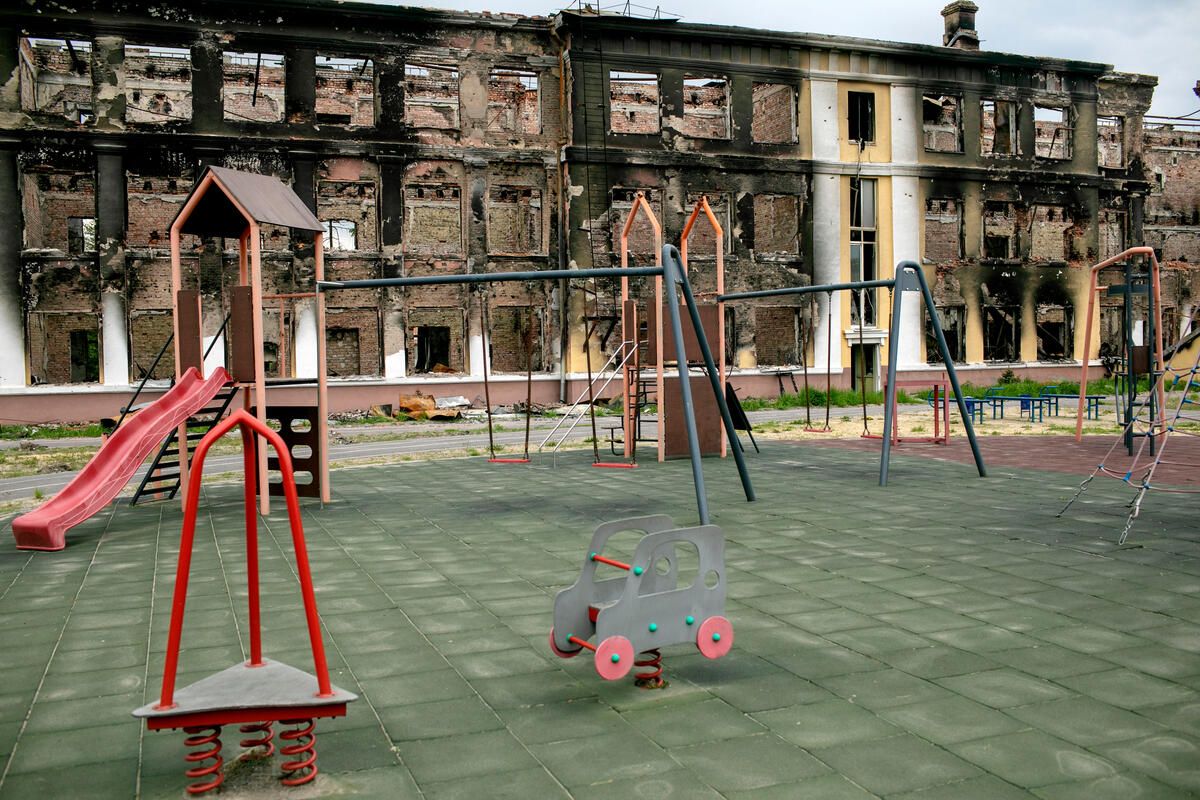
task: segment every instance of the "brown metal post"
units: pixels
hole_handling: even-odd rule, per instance
[[[326,337],[325,329],[326,319],[325,296],[324,292],[316,292],[316,318],[318,377],[317,402],[318,408],[318,444],[320,449],[319,464],[322,502],[327,503],[331,500],[329,469],[328,401]],[[323,244],[323,232],[315,232],[314,237],[315,278],[318,282],[324,279]]]
[[[248,232],[250,247],[249,275],[252,294],[252,325],[254,345],[254,393],[258,420],[266,427],[267,399],[265,377],[263,318],[261,247],[260,227],[257,222],[251,221]],[[268,462],[268,443],[265,437],[259,435],[256,440],[257,444],[259,509],[264,516],[270,513]]]

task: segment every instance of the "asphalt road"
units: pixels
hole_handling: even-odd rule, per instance
[[[461,451],[472,449],[486,452],[488,445],[487,428],[484,422],[466,419],[445,423],[418,423],[422,427],[350,425],[331,427],[335,443],[330,448],[330,463],[452,450]],[[64,471],[37,475],[0,479],[0,502],[31,498],[37,489],[48,497],[65,486],[77,473]],[[524,417],[507,415],[496,419],[495,424],[505,430],[495,433],[495,443],[506,447],[505,456],[520,451],[524,440]],[[753,426],[768,422],[804,419],[804,408],[795,409],[754,411],[747,414]],[[211,474],[241,470],[242,461],[240,455],[211,456],[206,465],[206,472]],[[536,456],[538,446],[556,425],[558,419],[534,419],[531,427],[530,450]],[[36,440],[37,444],[49,447],[99,447],[99,440],[92,438]],[[596,419],[602,455],[608,452],[608,428],[619,423],[619,416],[603,416]],[[567,443],[577,444],[591,436],[591,425],[585,416],[567,437]],[[384,436],[409,433],[421,434],[403,439],[386,438],[349,443],[337,443],[337,438]],[[655,416],[643,417],[642,430],[644,437],[653,437],[657,422]],[[858,406],[832,409],[833,417],[861,415]],[[558,439],[571,423],[567,422],[540,456],[548,457]],[[900,412],[929,410],[925,404],[900,406]],[[882,405],[868,405],[868,416],[882,415]],[[133,486],[141,479],[147,469],[144,465],[129,482]],[[823,419],[824,409],[814,407],[811,414],[814,421]],[[0,449],[18,448],[21,442],[1,441]],[[461,431],[457,433],[438,433],[451,430]]]

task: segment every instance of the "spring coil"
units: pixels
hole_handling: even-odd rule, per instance
[[[662,676],[662,657],[659,649],[655,648],[641,652],[635,661],[634,667],[640,670],[634,674],[635,683],[639,688],[653,689],[664,688],[666,683]]]
[[[241,747],[250,749],[254,751],[245,755],[251,758],[269,758],[275,753],[275,746],[273,740],[275,736],[271,720],[259,723],[243,724],[239,729],[242,734],[260,734],[256,737],[245,738],[240,741]]]
[[[300,719],[282,720],[281,724],[299,726],[280,733],[280,738],[289,743],[280,746],[280,753],[286,757],[294,757],[293,760],[282,762],[281,767],[284,773],[280,783],[289,786],[296,786],[305,784],[313,780],[317,774],[315,743],[314,719]]]
[[[209,761],[186,770],[185,774],[188,779],[198,779],[186,787],[187,792],[194,795],[210,791],[221,785],[224,779],[223,770],[223,759],[221,755],[222,744],[220,738],[221,726],[195,726],[183,728],[186,734],[185,746],[189,748],[208,748],[196,752],[186,753],[185,760],[190,764]]]

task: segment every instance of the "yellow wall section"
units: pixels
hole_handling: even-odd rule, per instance
[[[875,139],[873,143],[868,143],[862,153],[862,162],[867,163],[886,163],[892,160],[891,151],[890,128],[891,115],[890,108],[890,87],[886,85],[846,81],[838,81],[840,159],[845,162],[857,163],[859,159],[858,143],[848,139],[848,93],[852,91],[857,92],[869,92],[874,94],[874,133]]]

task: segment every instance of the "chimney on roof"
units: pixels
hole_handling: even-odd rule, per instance
[[[944,46],[973,51],[979,50],[979,38],[975,26],[975,15],[978,10],[978,6],[969,0],[956,0],[943,8],[941,13],[945,21],[945,30],[943,40]]]

